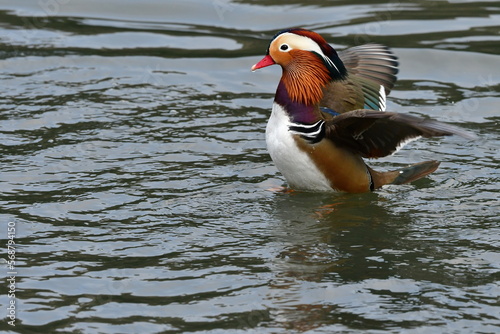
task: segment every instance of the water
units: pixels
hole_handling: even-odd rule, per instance
[[[500,252],[499,201],[500,7],[497,1],[409,1],[405,2],[295,1],[285,6],[273,1],[102,1],[56,0],[52,1],[0,1],[0,79],[3,87],[0,99],[0,212],[3,258],[7,260],[8,226],[15,225],[15,299],[3,288],[0,299],[2,333],[335,333],[500,333]],[[402,62],[399,79],[387,107],[391,110],[426,116],[463,127],[479,135],[476,141],[453,137],[415,141],[393,156],[369,163],[380,171],[432,158],[443,162],[438,172],[411,185],[387,187],[377,192],[362,195],[289,193],[272,190],[286,184],[266,154],[264,131],[280,70],[276,67],[251,73],[249,68],[263,56],[270,37],[279,29],[298,25],[321,32],[337,48],[373,41],[391,46]],[[12,299],[16,302],[15,327],[9,324],[7,307]],[[10,272],[4,260],[4,277]]]

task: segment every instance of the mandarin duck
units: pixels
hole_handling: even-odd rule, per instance
[[[473,135],[456,127],[435,121],[401,113],[385,112],[386,97],[395,84],[398,64],[397,59],[387,47],[376,44],[367,44],[337,52],[319,33],[299,28],[282,30],[272,38],[264,58],[252,67],[252,71],[275,64],[281,65],[282,75],[277,88],[271,114],[266,129],[266,141],[269,153],[276,166],[286,179],[292,189],[311,191],[339,191],[357,193],[372,191],[386,184],[403,184],[415,181],[435,171],[440,163],[436,161],[426,161],[397,170],[382,172],[376,171],[366,165],[363,158],[378,158],[393,154],[405,144],[420,137],[443,136],[455,134],[472,139]]]

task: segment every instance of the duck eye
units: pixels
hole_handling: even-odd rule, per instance
[[[289,48],[288,44],[283,44],[280,46],[280,50],[285,51],[287,51]]]

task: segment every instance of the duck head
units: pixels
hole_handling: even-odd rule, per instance
[[[281,31],[273,37],[267,50],[266,54],[262,60],[251,67],[252,71],[275,64],[281,65],[283,71],[281,82],[285,87],[291,100],[295,102],[310,105],[318,103],[321,99],[323,94],[322,90],[325,85],[331,81],[345,78],[347,74],[346,68],[338,56],[336,51],[328,44],[322,36],[315,32],[299,28],[294,28]]]

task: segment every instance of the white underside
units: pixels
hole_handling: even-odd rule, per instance
[[[283,108],[278,103],[273,103],[272,113],[267,125],[266,132],[266,140],[269,153],[277,168],[284,176],[291,187],[296,189],[320,191],[332,191],[329,181],[317,167],[307,153],[299,149],[294,139],[292,134],[289,130],[290,120]]]

